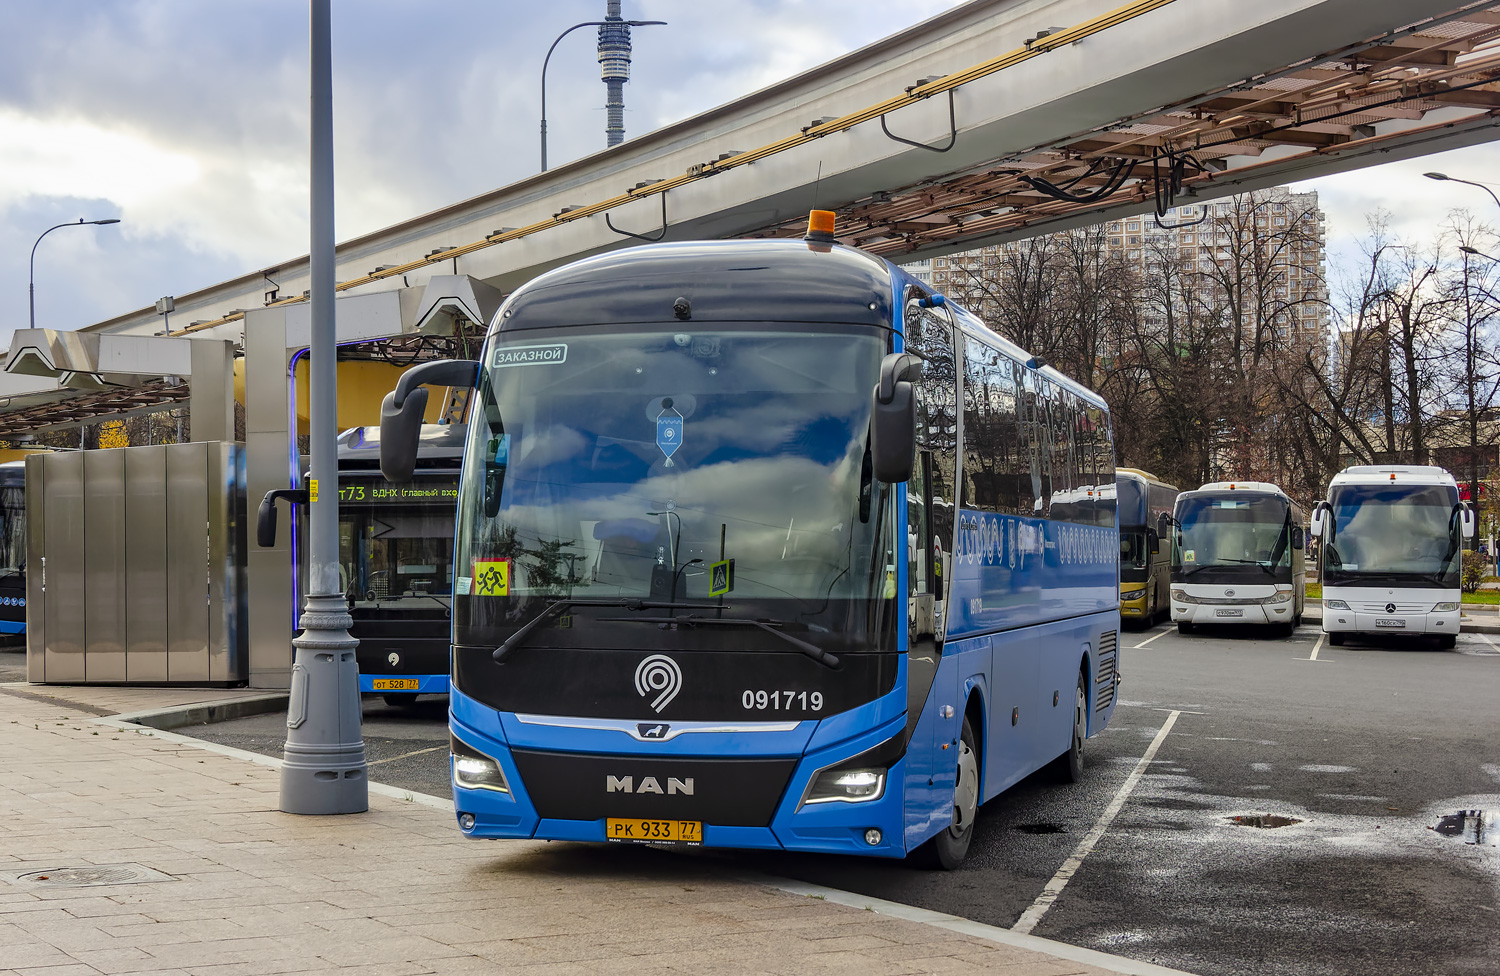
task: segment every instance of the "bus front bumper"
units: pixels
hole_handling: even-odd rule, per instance
[[[1125,599],[1122,593],[1120,604],[1120,612],[1123,618],[1130,619],[1144,619],[1147,614],[1147,605],[1146,590],[1142,589],[1139,596],[1131,599]]]
[[[1192,605],[1181,604],[1174,600],[1172,607],[1172,621],[1194,624],[1241,624],[1260,625],[1289,623],[1293,618],[1293,601],[1276,604],[1253,604],[1219,605],[1202,604]]]
[[[879,796],[858,802],[805,802],[813,776],[823,769],[869,750],[901,730],[901,721],[804,756],[748,762],[717,756],[677,756],[653,761],[647,754],[564,754],[516,748],[454,721],[449,727],[453,737],[496,764],[505,788],[465,788],[450,764],[455,814],[461,831],[470,838],[563,840],[598,843],[635,843],[856,854],[900,858],[906,856],[902,799],[906,760],[899,760],[889,768]],[[694,839],[657,840],[635,834],[645,824],[667,825],[660,829],[688,832]]]
[[[1423,613],[1401,612],[1393,613],[1330,609],[1324,606],[1322,628],[1325,633],[1402,634],[1446,634],[1457,635],[1460,631],[1460,611],[1431,611]]]

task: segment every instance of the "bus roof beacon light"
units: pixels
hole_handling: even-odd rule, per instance
[[[810,210],[807,214],[807,243],[830,244],[834,243],[834,220],[837,215],[831,210]]]

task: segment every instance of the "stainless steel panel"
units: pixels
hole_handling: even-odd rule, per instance
[[[208,480],[205,487],[209,518],[210,603],[209,678],[215,682],[243,681],[246,676],[244,586],[245,509],[243,455],[236,444],[214,443],[208,445]]]
[[[27,552],[26,611],[27,681],[40,683],[46,681],[45,628],[45,551],[44,547],[45,475],[43,456],[33,456],[26,461]]]
[[[247,313],[245,333],[246,391],[246,517],[255,512],[266,491],[293,486],[288,396],[285,309],[252,309]],[[245,557],[249,684],[258,688],[288,688],[290,679],[294,617],[291,572],[291,519],[285,505],[280,512],[278,544],[274,549],[247,548]]]
[[[126,635],[127,675],[130,682],[164,682],[168,680],[167,634],[168,584],[167,533],[166,446],[128,448],[119,452],[125,454],[126,594]]]
[[[174,682],[210,681],[209,662],[210,567],[207,494],[204,487],[208,476],[208,443],[169,445],[166,458],[168,603],[167,607],[168,679]]]
[[[83,453],[84,562],[85,678],[89,683],[127,681],[125,649],[125,554],[126,546],[124,453],[120,450],[96,450]]]
[[[247,606],[249,626],[249,685],[258,688],[288,688],[290,683],[293,631],[289,611],[292,600],[288,552],[279,550],[252,550],[246,555],[247,575],[252,582],[248,592]]]
[[[84,456],[81,451],[44,455],[46,502],[43,522],[46,544],[46,592],[43,599],[46,679],[52,683],[81,682],[85,680],[85,567]]]

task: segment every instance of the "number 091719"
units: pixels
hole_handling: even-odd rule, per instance
[[[812,711],[821,711],[824,704],[824,695],[818,691],[770,690],[745,690],[742,694],[742,707],[747,710],[760,710],[785,711],[789,710]]]

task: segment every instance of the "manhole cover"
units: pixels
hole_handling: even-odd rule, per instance
[[[8,876],[16,883],[46,887],[78,887],[149,883],[174,880],[171,876],[142,865],[132,864],[74,866],[38,869]]]
[[[1494,829],[1495,825],[1500,822],[1500,811],[1490,810],[1464,810],[1441,817],[1435,827],[1429,828],[1444,836],[1455,838],[1466,844],[1486,846],[1500,846],[1500,832]]]
[[[1241,825],[1259,828],[1276,828],[1301,823],[1300,819],[1268,814],[1258,814],[1254,815],[1241,815],[1228,818],[1233,822]]]

